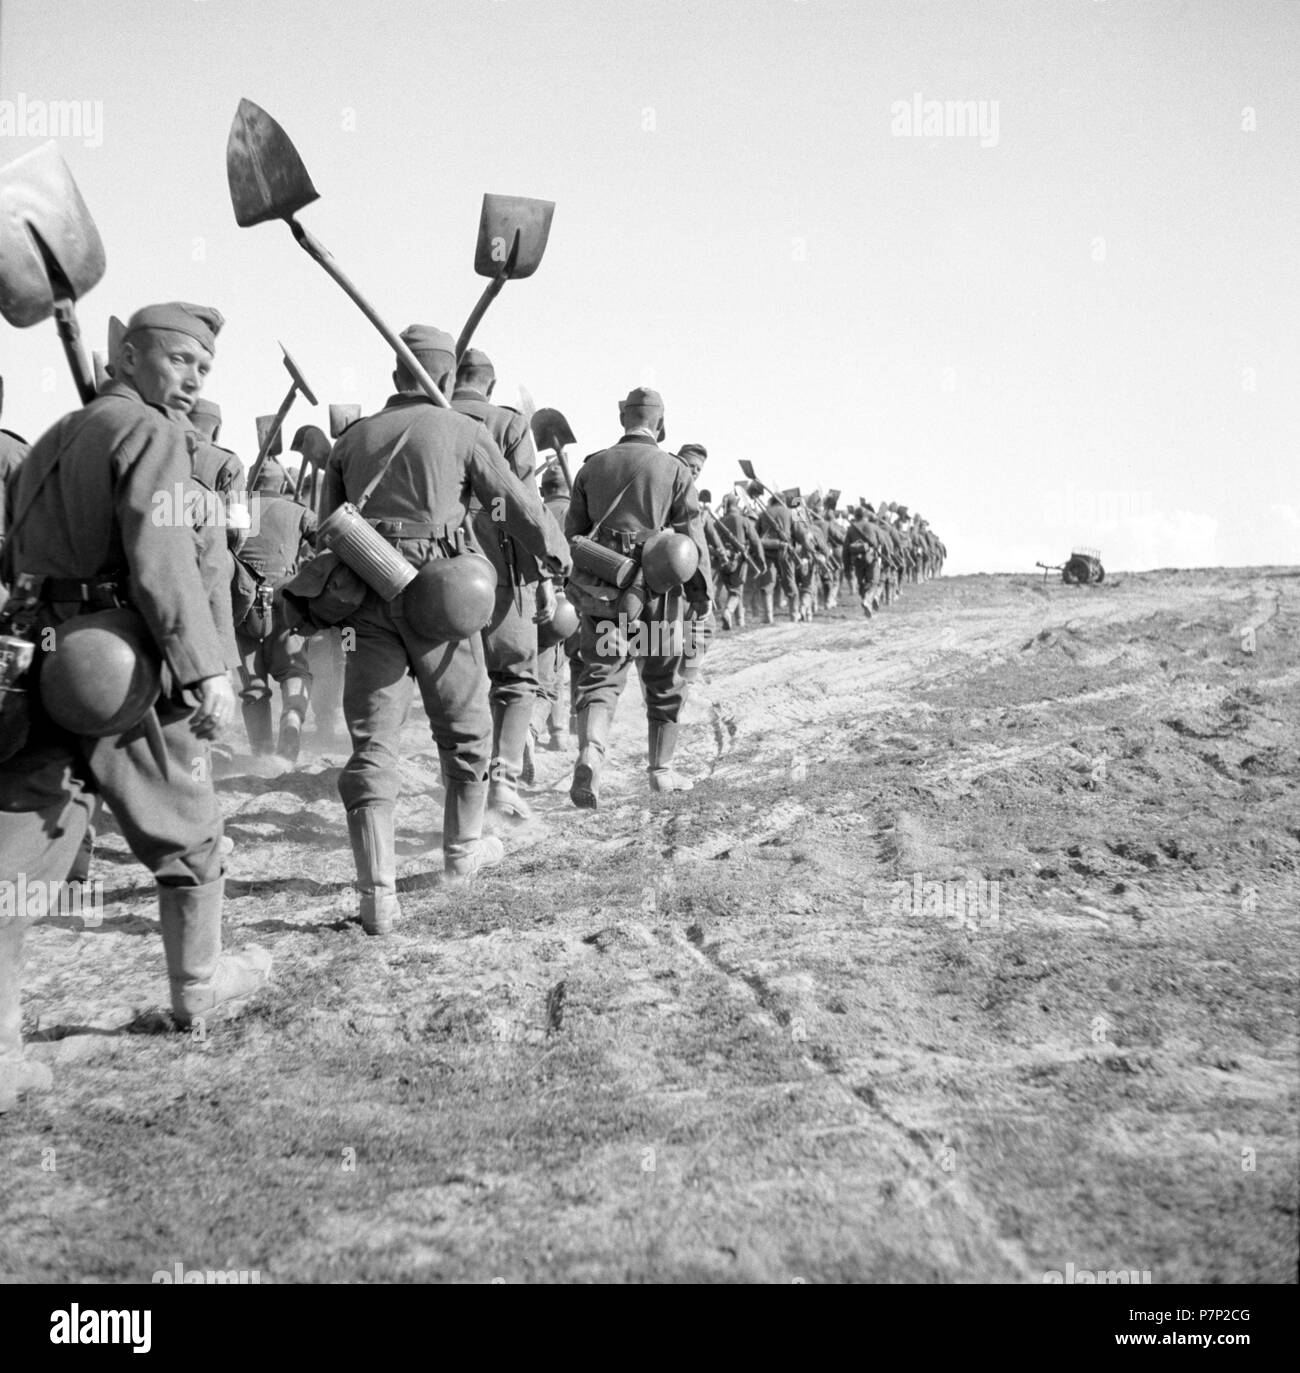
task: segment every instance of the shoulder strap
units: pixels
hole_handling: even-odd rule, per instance
[[[392,463],[405,446],[412,433],[418,419],[417,415],[400,435],[392,450],[382,463],[379,468],[354,504],[356,509],[361,512]]]

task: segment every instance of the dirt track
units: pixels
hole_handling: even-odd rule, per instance
[[[438,886],[436,755],[419,720],[409,723],[399,838],[405,920],[393,940],[367,940],[351,923],[350,863],[331,754],[278,777],[243,760],[219,783],[236,848],[228,884],[230,925],[276,954],[276,993],[204,1042],[142,1030],[164,992],[149,886],[114,834],[99,859],[112,905],[101,928],[51,920],[32,933],[28,1001],[37,1052],[56,1068],[56,1092],[0,1122],[11,1162],[0,1242],[0,1275],[135,1280],[168,1266],[260,1269],[266,1279],[1040,1281],[1048,1269],[1151,1270],[1151,1282],[1294,1280],[1296,1253],[1296,914],[1300,906],[1300,582],[1291,570],[1143,573],[1084,590],[1021,577],[959,577],[917,588],[869,625],[854,614],[722,636],[708,659],[681,765],[703,780],[690,796],[651,798],[644,786],[644,724],[629,698],[619,714],[604,810],[579,814],[566,801],[571,754],[539,754],[538,823],[512,834],[509,866],[462,894]]]

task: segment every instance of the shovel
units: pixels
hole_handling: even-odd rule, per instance
[[[299,473],[293,496],[294,501],[299,501],[309,472],[318,473],[323,471],[332,451],[330,443],[318,426],[306,425],[301,428],[295,438],[291,449],[300,453],[301,461]],[[319,485],[313,477],[315,494],[319,494]]]
[[[335,439],[341,437],[348,427],[361,417],[361,405],[353,403],[331,403],[328,408],[329,414],[330,438]]]
[[[252,492],[263,464],[280,435],[282,424],[299,390],[313,406],[318,403],[314,394],[294,361],[280,343],[283,356],[283,362],[291,377],[291,384],[278,410],[269,424],[264,427],[259,417],[259,452],[248,475],[247,489]],[[276,447],[276,453],[282,452],[282,447]]]
[[[474,266],[476,274],[492,278],[464,325],[456,345],[457,358],[462,357],[487,308],[500,292],[507,280],[526,278],[534,273],[542,258],[548,239],[555,202],[527,198],[484,194]]]
[[[83,405],[96,395],[94,373],[82,347],[74,303],[101,280],[106,266],[102,241],[67,166],[52,140],[0,170],[0,315],[17,328],[25,328],[53,316]]]
[[[446,409],[449,402],[406,345],[381,318],[337,264],[327,249],[293,217],[297,212],[320,197],[291,141],[273,118],[253,102],[242,98],[232,123],[227,146],[228,181],[236,222],[242,228],[276,218],[284,219],[301,247],[326,271],[363,312],[431,400]]]
[[[549,448],[554,450],[568,489],[572,493],[573,485],[564,450],[566,445],[577,441],[563,413],[553,408],[544,408],[536,411],[531,417],[530,423],[536,447],[541,451]]]
[[[738,460],[739,465],[745,475],[750,481],[755,482],[765,491],[776,499],[779,503],[788,507],[788,503],[782,495],[774,491],[763,483],[757,478],[753,464],[748,460]]]

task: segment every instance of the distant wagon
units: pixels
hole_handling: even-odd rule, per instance
[[[1068,585],[1094,585],[1102,583],[1105,577],[1105,571],[1100,559],[1099,550],[1091,548],[1076,548],[1064,565],[1050,565],[1039,562],[1036,565],[1044,569],[1044,581],[1048,571],[1059,569],[1062,573],[1062,581]]]

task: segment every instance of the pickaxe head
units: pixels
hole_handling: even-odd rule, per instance
[[[0,314],[14,327],[28,327],[52,316],[57,298],[80,298],[102,278],[106,265],[102,241],[67,166],[52,140],[0,169]]]
[[[296,149],[279,124],[263,109],[247,99],[241,99],[230,129],[226,157],[229,188],[237,225],[245,227],[276,218],[288,219],[319,196]]]
[[[258,451],[261,451],[269,432],[277,425],[278,415],[264,415],[256,417],[256,422],[258,442]],[[276,433],[274,440],[267,452],[267,457],[276,457],[283,453],[283,432],[280,428]]]
[[[543,408],[534,413],[530,422],[535,444],[539,451],[553,449],[557,452],[562,448],[576,441],[568,422],[561,412],[553,408]]]
[[[521,384],[518,387],[519,411],[531,425],[531,420],[537,409],[534,399],[526,387]]]
[[[520,197],[484,194],[475,260],[475,270],[478,275],[494,278],[503,273],[510,279],[521,279],[532,275],[540,263],[547,244],[555,202]]]
[[[306,397],[311,405],[318,404],[316,398],[297,365],[282,344],[278,344],[282,351],[284,364],[290,375],[296,388]]]
[[[329,408],[330,437],[336,439],[340,437],[349,426],[361,417],[361,406],[357,404],[342,404],[330,403]]]

